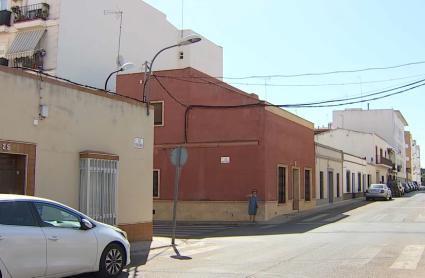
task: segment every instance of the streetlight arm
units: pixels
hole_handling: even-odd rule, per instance
[[[109,80],[112,76],[112,75],[117,73],[121,71],[123,71],[123,69],[121,68],[118,70],[114,71],[111,73],[110,74],[107,79],[106,78],[104,90],[107,91],[107,85]]]
[[[143,94],[146,101],[147,103],[148,101],[148,97],[146,93],[146,87],[152,74],[153,65],[157,57],[163,52],[169,49],[176,47],[181,46],[181,44],[174,44],[176,45],[169,46],[165,48],[162,49],[156,53],[151,62],[149,66],[149,70],[148,75],[144,84],[143,85]]]

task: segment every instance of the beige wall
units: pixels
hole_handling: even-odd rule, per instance
[[[66,86],[55,84],[60,82],[46,80],[42,81],[34,75],[22,74],[17,71],[4,68],[0,70],[0,100],[0,139],[36,143],[37,145],[35,195],[54,199],[78,209],[79,205],[79,152],[86,150],[105,152],[119,155],[119,169],[118,224],[131,224],[151,222],[152,218],[153,120],[152,113],[147,118],[145,106],[138,102],[118,97],[105,97],[104,93],[96,91],[79,91],[76,86]],[[47,118],[39,121],[38,126],[33,123],[38,117],[40,104],[48,105],[49,113]],[[136,149],[133,143],[135,136],[144,138],[144,149]]]

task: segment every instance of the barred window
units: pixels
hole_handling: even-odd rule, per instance
[[[80,158],[80,211],[86,214],[90,217],[98,221],[113,225],[117,225],[117,217],[116,213],[117,209],[117,193],[118,160],[114,160],[90,158]]]

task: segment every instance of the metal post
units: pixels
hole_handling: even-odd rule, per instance
[[[177,204],[179,189],[179,183],[181,171],[181,154],[182,150],[180,146],[178,149],[177,156],[176,175],[175,180],[174,195],[173,214],[173,220],[172,235],[172,239],[171,244],[175,246],[176,226],[176,216]]]

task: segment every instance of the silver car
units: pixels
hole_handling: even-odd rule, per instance
[[[392,193],[390,189],[387,185],[383,184],[372,184],[369,189],[367,189],[365,194],[366,196],[366,200],[375,199],[380,199],[391,200],[392,198]]]

